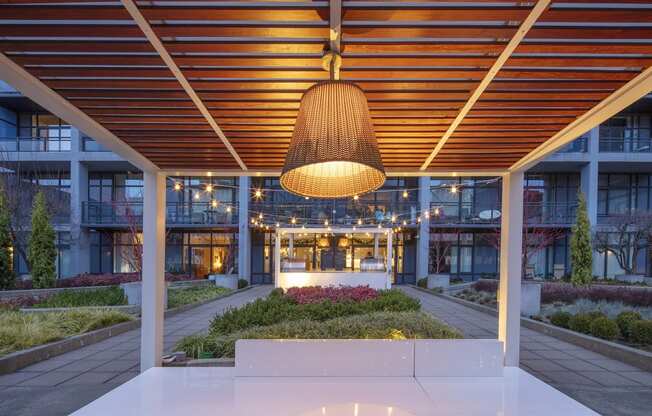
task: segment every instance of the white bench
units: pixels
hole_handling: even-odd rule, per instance
[[[235,377],[416,377],[499,377],[503,375],[503,363],[502,342],[495,340],[367,340],[240,340],[236,342]]]

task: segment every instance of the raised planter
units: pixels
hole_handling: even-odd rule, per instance
[[[652,371],[652,353],[646,351],[633,348],[628,346],[582,334],[539,321],[523,317],[521,317],[521,325],[527,328],[550,336],[569,343],[603,355],[609,358],[615,359],[644,370],[648,371]],[[475,310],[494,316],[498,317],[498,310],[451,296],[438,294],[413,286],[417,289],[434,296],[438,296],[450,301],[463,305]]]
[[[8,290],[0,291],[0,300],[15,299],[15,298],[32,297],[36,299],[57,294],[58,293],[69,291],[92,291],[112,287],[110,286],[83,286],[81,287],[50,288],[46,289],[32,289]]]
[[[37,313],[60,312],[78,311],[101,310],[111,310],[119,312],[123,312],[129,314],[135,315],[139,315],[141,309],[140,305],[116,305],[112,306],[97,306],[75,307],[66,307],[44,308],[21,308],[19,312],[28,313]]]
[[[450,286],[450,274],[430,274],[427,278],[427,288],[430,289],[436,288],[440,288],[444,289]]]
[[[541,294],[542,284],[540,283],[529,281],[523,281],[521,285],[521,314],[527,316],[535,316],[539,314],[541,309]]]
[[[617,275],[616,274],[615,279],[623,282],[632,283],[640,283],[645,282],[645,276],[640,274],[623,274],[621,275]]]
[[[234,290],[238,288],[238,275],[210,275],[209,278],[215,282],[215,286],[220,287],[226,288]]]
[[[138,281],[134,282],[124,283],[120,284],[120,288],[122,288],[127,299],[129,305],[135,305],[139,306],[142,305],[142,281]],[[164,290],[164,308],[167,309],[167,305],[168,297],[167,290],[169,287],[166,282],[166,290]]]
[[[13,372],[19,369],[36,363],[101,341],[106,339],[140,327],[141,322],[140,318],[135,320],[118,324],[50,343],[15,352],[0,358],[0,375]],[[210,302],[242,292],[249,289],[254,286],[247,286],[247,287],[226,293],[221,296],[192,304],[185,305],[165,311],[165,318],[171,317],[175,315],[195,308]]]

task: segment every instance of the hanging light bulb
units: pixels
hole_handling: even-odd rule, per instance
[[[212,192],[213,188],[214,187],[210,184],[207,184],[205,188],[206,192]]]
[[[201,199],[200,198],[199,192],[196,192],[194,195],[194,199],[197,200]]]
[[[211,206],[214,208],[218,206],[218,201],[216,200],[212,200],[211,202]]]
[[[421,221],[421,217],[417,217],[417,223],[420,223]]]
[[[231,213],[232,212],[232,208],[229,206],[227,206],[226,211],[227,213]]]
[[[439,207],[436,207],[434,211],[434,213],[437,217],[438,216],[440,215],[440,211]]]
[[[325,220],[324,223],[325,226],[328,226],[329,224],[328,220]]]
[[[454,194],[457,193],[458,189],[456,185],[453,185],[451,188],[450,192]]]
[[[293,224],[296,224],[296,218],[293,217],[291,220],[292,225]]]
[[[251,218],[251,222],[253,225],[256,221],[254,218]]]
[[[359,196],[358,195],[354,195],[353,198],[353,200],[358,201],[359,200]]]
[[[405,226],[407,225],[407,221],[405,220],[403,220],[402,225]]]
[[[353,226],[352,229],[354,232],[356,230],[356,226]]]
[[[396,221],[396,216],[394,215],[391,216],[391,221],[394,222]]]
[[[278,228],[280,227],[280,223],[278,221],[276,224],[277,229]]]
[[[260,189],[256,189],[254,193],[254,196],[258,199],[260,199],[262,196],[262,191]]]
[[[378,224],[377,228],[380,229],[382,228],[381,224]]]
[[[428,212],[427,211],[424,215],[425,219],[429,219],[430,217],[430,213]]]
[[[407,190],[404,190],[402,195],[404,199],[407,199],[409,195]]]
[[[174,185],[174,190],[176,191],[180,191],[181,189],[181,184],[179,182],[175,182]]]
[[[362,225],[363,222],[362,219],[358,219],[357,223],[359,224],[357,225]]]
[[[259,219],[263,219],[263,213],[259,213],[258,217]]]
[[[307,196],[304,197],[305,200],[309,200],[310,198]]]

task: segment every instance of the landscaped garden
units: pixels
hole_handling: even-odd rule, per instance
[[[0,356],[24,349],[48,343],[131,320],[134,318],[124,313],[107,310],[92,310],[27,314],[16,311],[5,310],[0,312]]]
[[[629,345],[648,350],[652,350],[652,290],[643,288],[602,285],[580,286],[558,282],[544,282],[541,291],[541,313],[533,318],[561,327],[600,338],[625,343]],[[496,307],[496,299],[498,282],[482,280],[475,283],[469,288],[455,295],[459,298],[491,307]]]
[[[361,286],[332,288],[320,287],[291,288],[286,291],[277,288],[267,297],[215,316],[207,333],[186,337],[178,343],[176,350],[185,351],[188,356],[195,358],[233,358],[235,353],[235,342],[239,339],[402,339],[427,338],[462,338],[460,333],[428,315],[420,311],[420,302],[397,290],[387,290],[381,291]]]
[[[217,287],[212,285],[210,286],[193,286],[185,288],[172,288],[168,290],[168,309],[171,309],[185,305],[203,302],[222,296],[230,292],[232,290],[221,287]]]

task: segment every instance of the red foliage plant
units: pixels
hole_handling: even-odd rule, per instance
[[[108,286],[140,281],[140,275],[137,273],[93,274],[85,273],[69,278],[58,279],[56,282],[56,288],[69,287],[98,286]],[[169,282],[189,280],[196,280],[200,278],[184,274],[175,274],[165,273],[165,280]],[[30,280],[17,282],[16,289],[32,289],[32,285]]]
[[[326,301],[337,302],[348,301],[361,302],[374,299],[379,296],[379,292],[375,289],[365,286],[349,286],[331,287],[312,286],[308,287],[294,287],[287,289],[286,296],[299,304],[305,304],[320,303]]]

